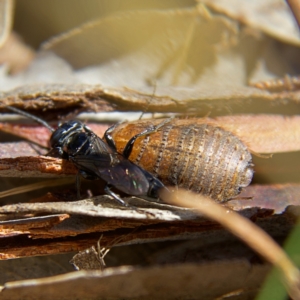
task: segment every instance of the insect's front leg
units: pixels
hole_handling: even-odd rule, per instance
[[[76,175],[76,185],[77,195],[77,199],[81,199],[80,189],[81,187],[81,182],[80,175],[79,171]]]
[[[150,126],[146,129],[140,133],[133,136],[127,143],[123,151],[123,156],[128,159],[131,153],[135,142],[139,137],[151,134],[158,131],[158,130],[166,124],[170,122],[174,117],[173,115],[172,117],[171,117],[167,119],[155,126]]]
[[[86,172],[82,170],[79,170],[77,174],[76,175],[76,182],[77,198],[80,199],[81,199],[81,193],[80,195],[81,185],[81,176],[86,179],[89,180],[94,180],[99,179],[98,177],[93,175],[89,174]]]

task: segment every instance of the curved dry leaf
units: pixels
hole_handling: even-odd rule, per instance
[[[74,71],[66,61],[50,53],[40,53],[29,69],[17,76],[3,76],[1,82],[3,91],[24,84],[28,86],[1,94],[3,105],[16,105],[22,108],[35,110],[40,109],[55,110],[52,115],[63,114],[71,111],[75,113],[84,110],[124,110],[196,112],[200,109],[203,114],[215,107],[220,110],[245,111],[271,111],[273,104],[286,104],[286,102],[299,102],[299,91],[282,91],[274,93],[247,86],[247,82],[270,79],[275,76],[287,74],[294,75],[298,54],[287,45],[276,46],[275,41],[270,38],[261,38],[243,30],[237,30],[237,23],[228,18],[217,15],[209,15],[203,7],[191,9],[152,11],[139,11],[119,13],[85,25],[59,37],[54,38],[48,46],[55,52],[71,63],[77,63],[81,70]],[[279,105],[277,112],[282,112],[283,106]],[[260,101],[265,101],[263,108]],[[291,51],[295,52],[291,57]]]
[[[184,49],[198,45],[202,45],[204,57],[198,56],[198,64],[192,67],[201,70],[206,66],[214,63],[217,55],[220,51],[226,49],[226,45],[233,45],[235,40],[231,40],[235,34],[236,30],[234,23],[225,18],[220,17],[210,18],[204,10],[193,8],[195,9],[168,10],[154,11],[156,10],[133,11],[117,13],[111,16],[85,24],[60,36],[55,37],[43,45],[43,49],[50,49],[68,61],[76,68],[81,68],[102,63],[108,62],[112,59],[117,59],[121,62],[123,58],[131,61],[134,67],[136,65],[130,57],[134,53],[136,57],[137,63],[144,55],[144,59],[152,59],[153,62],[166,61],[176,61],[179,68],[181,58],[191,62],[193,58],[189,56],[191,49]],[[152,66],[145,64],[147,71],[139,66],[140,71],[151,74]],[[65,50],[77,48],[77,52],[75,53]],[[130,70],[123,69],[124,72],[130,72]],[[167,63],[164,67],[170,67]],[[137,74],[132,73],[136,78]]]
[[[299,30],[293,15],[289,7],[285,1],[270,0],[266,1],[247,1],[233,0],[229,1],[225,0],[198,0],[199,3],[203,3],[215,11],[226,15],[247,25],[252,28],[261,30],[262,31],[281,41],[290,43],[298,46],[300,45]]]
[[[111,90],[112,98],[125,100],[128,95],[131,99],[134,110],[138,103],[138,98],[147,100],[146,95],[153,95],[154,87],[156,97],[149,97],[144,106],[150,111],[154,110],[155,105],[154,101],[159,101],[164,107],[156,108],[165,111],[165,104],[168,100],[173,101],[178,110],[183,107],[187,110],[196,109],[200,105],[207,104],[199,100],[208,100],[209,104],[218,105],[232,105],[237,102],[247,104],[247,100],[276,100],[283,101],[287,99],[298,101],[299,97],[298,93],[281,93],[273,94],[247,86],[247,82],[260,80],[286,73],[294,74],[293,63],[282,57],[290,57],[289,53],[284,54],[275,47],[272,39],[261,39],[246,32],[238,32],[236,28],[237,24],[223,17],[210,15],[205,11],[197,8],[174,11],[140,11],[121,13],[90,23],[54,39],[48,43],[47,47],[73,64],[83,69],[77,71],[75,76],[79,82],[100,84],[104,86],[106,91]],[[251,103],[250,108],[258,107],[258,103]],[[259,67],[266,64],[265,68]],[[167,109],[172,109],[170,104]],[[214,102],[220,100],[218,104]]]
[[[65,116],[73,118],[80,112],[85,111],[109,111],[120,110],[166,112],[185,112],[196,113],[201,108],[201,115],[211,112],[215,109],[220,110],[229,110],[237,112],[254,111],[260,112],[287,113],[292,110],[298,111],[298,106],[292,104],[300,101],[299,91],[294,91],[273,93],[256,89],[251,91],[247,88],[236,89],[231,93],[224,92],[219,95],[207,95],[197,96],[197,92],[193,95],[185,93],[180,96],[180,92],[175,87],[171,92],[170,88],[159,88],[156,90],[166,94],[174,93],[174,97],[179,97],[183,99],[178,99],[167,96],[153,96],[153,94],[145,94],[125,89],[113,89],[103,88],[99,86],[79,85],[39,85],[31,88],[27,86],[2,95],[1,96],[0,108],[3,112],[6,105],[16,106],[24,110],[28,110],[35,114],[47,119],[56,120]],[[184,94],[187,97],[195,97],[193,98],[184,98]],[[42,111],[47,109],[47,113]],[[221,98],[225,101],[220,102]]]
[[[257,88],[241,86],[227,89],[226,85],[218,89],[207,84],[206,89],[173,87],[157,87],[154,97],[152,88],[147,87],[139,89],[145,91],[143,92],[126,88],[115,88],[103,87],[98,85],[76,84],[38,84],[31,86],[24,86],[8,92],[4,92],[0,93],[0,110],[6,113],[5,106],[15,106],[24,110],[27,110],[48,120],[56,120],[64,116],[69,118],[74,116],[83,111],[129,111],[168,112],[192,113],[204,115],[215,110],[219,112],[226,111],[237,112],[253,112],[286,113],[298,111],[298,103],[300,99],[300,93],[298,90],[294,91],[283,91],[275,93],[263,90]]]
[[[63,110],[71,111],[78,114],[79,111],[85,109],[85,110],[93,108],[95,110],[108,111],[112,110],[112,102],[111,104],[102,97],[103,93],[103,88],[98,85],[98,86],[75,84],[71,85],[57,84],[48,85],[42,84],[30,85],[17,88],[6,93],[1,93],[0,97],[2,98],[0,105],[2,112],[7,105],[17,106],[25,110],[47,110],[47,115],[51,114],[51,110],[59,110],[61,115],[63,115]],[[92,100],[91,104],[88,100]]]
[[[5,109],[6,105],[16,106],[24,110],[38,111],[38,114],[48,119],[56,119],[70,113],[74,116],[83,111],[104,111],[123,110],[142,111],[148,108],[149,111],[164,111],[168,112],[182,109],[182,105],[187,106],[183,103],[178,103],[168,97],[154,97],[148,94],[142,94],[133,90],[132,91],[125,88],[105,88],[99,85],[77,84],[37,84],[30,86],[23,86],[7,92],[0,93],[0,110],[7,112]]]

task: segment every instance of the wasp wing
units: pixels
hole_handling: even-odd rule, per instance
[[[92,155],[92,154],[95,155],[112,155],[115,153],[113,149],[112,149],[99,137],[93,133],[91,133],[90,144],[91,146],[89,150],[89,154]]]
[[[144,170],[138,166],[123,157],[122,155],[118,154],[111,155],[109,154],[92,154],[88,155],[77,155],[71,159],[78,168],[94,176],[98,177],[102,179],[119,190],[125,193],[138,196],[147,195],[149,188],[149,182]]]

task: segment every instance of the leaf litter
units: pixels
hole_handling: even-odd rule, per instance
[[[277,21],[265,23],[259,28],[250,14],[246,15],[242,27],[236,14],[228,13],[233,19],[223,14],[222,10],[217,14],[201,5],[194,9],[137,11],[118,13],[90,23],[52,40],[44,46],[47,50],[39,51],[29,68],[9,76],[3,71],[0,112],[6,112],[5,105],[13,105],[49,120],[54,120],[75,117],[80,111],[98,111],[131,110],[187,113],[197,115],[211,112],[213,118],[209,118],[209,122],[223,126],[240,137],[254,153],[297,153],[299,146],[297,116],[283,116],[297,114],[299,98],[297,89],[282,88],[277,90],[260,89],[247,85],[280,77],[297,75],[298,40],[296,36],[282,34],[276,29]],[[115,206],[110,199],[104,207],[88,201],[79,206],[74,202],[65,202],[66,198],[49,194],[43,205],[38,203],[25,203],[32,200],[22,196],[23,203],[2,207],[3,245],[3,258],[60,253],[83,250],[95,245],[104,231],[103,246],[108,248],[114,239],[125,234],[124,244],[134,244],[138,242],[161,241],[200,237],[221,230],[220,226],[203,219],[202,227],[196,222],[197,216],[191,211],[168,207],[158,204],[152,208],[143,208],[146,213],[130,212]],[[174,289],[175,279],[164,275],[166,287],[158,296],[154,277],[160,279],[165,270],[168,275],[173,267],[168,265],[139,269],[108,269],[98,273],[85,272],[37,281],[6,284],[1,296],[12,299],[21,293],[26,297],[47,297],[46,288],[55,286],[58,293],[57,298],[74,297],[74,292],[88,297],[82,286],[99,280],[108,286],[106,291],[103,285],[90,290],[90,298],[97,297],[101,291],[103,297],[148,297],[159,296],[166,299],[179,295],[184,299],[188,297],[183,289]],[[253,185],[246,189],[241,196],[252,196],[253,200],[234,200],[228,204],[259,224],[277,238],[285,236],[296,221],[296,209],[292,205],[298,205],[298,184],[288,179],[289,184],[281,185],[271,180],[267,186]],[[249,260],[237,262],[230,261],[230,268],[219,262],[195,264],[190,269],[187,264],[178,265],[178,271],[170,273],[200,279],[187,285],[189,293],[209,298],[233,293],[242,297],[256,292],[269,267],[251,264],[252,276],[249,270]],[[27,142],[11,142],[6,145],[1,142],[1,176],[61,176],[76,174],[72,165],[53,158],[38,155]],[[27,135],[47,147],[47,133],[41,138],[41,128],[30,126]],[[131,285],[134,280],[142,284],[133,291],[122,291],[122,296],[117,296],[118,277],[122,287]],[[230,287],[221,289],[225,279],[217,278],[223,265],[233,273],[223,272],[227,282],[233,283]],[[1,127],[10,132],[25,130],[27,126],[14,127],[1,123]],[[207,288],[211,283],[204,280],[211,273],[215,289]],[[262,169],[268,169],[262,162],[255,168],[260,175]],[[267,160],[274,169],[278,169],[272,158]],[[152,288],[144,292],[146,283],[153,283]],[[186,220],[180,219],[183,214],[190,217]],[[285,222],[286,226],[280,231],[279,226]],[[235,279],[242,278],[242,284],[238,284]],[[145,275],[143,283],[137,280]],[[290,33],[288,25],[283,29]],[[219,117],[229,112],[230,116]],[[53,298],[53,291],[47,295]],[[267,23],[274,27],[271,31]],[[181,276],[178,281],[184,282]]]

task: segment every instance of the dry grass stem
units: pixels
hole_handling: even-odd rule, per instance
[[[1,198],[14,195],[32,191],[34,190],[41,189],[47,187],[58,186],[68,184],[75,181],[74,180],[73,178],[62,178],[64,179],[54,180],[48,180],[41,182],[36,183],[22,186],[14,188],[0,192],[0,198]]]
[[[219,223],[242,240],[254,250],[275,266],[281,270],[284,276],[290,291],[293,295],[293,299],[299,299],[299,290],[297,287],[299,283],[300,274],[298,269],[283,250],[267,233],[250,221],[237,213],[211,200],[210,198],[195,194],[191,192],[183,190],[179,190],[173,193],[163,192],[162,197],[163,200],[168,203],[191,208],[195,208],[198,212]]]

